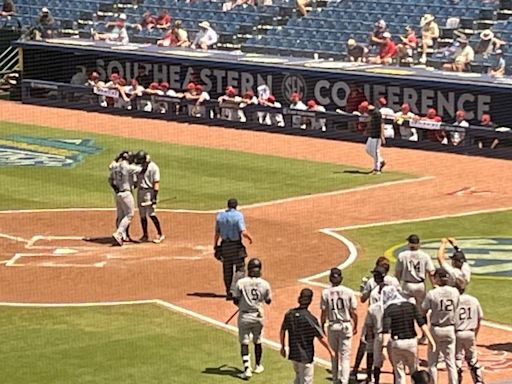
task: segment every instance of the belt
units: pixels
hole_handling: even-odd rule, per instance
[[[456,333],[465,332],[475,332],[475,329],[469,329],[465,330],[456,330]]]
[[[432,324],[432,327],[444,328],[449,327],[453,327],[454,325],[455,324],[442,325]]]
[[[419,281],[406,281],[404,280],[405,283],[416,284],[424,283],[425,280],[423,279]]]
[[[329,321],[329,325],[332,325],[346,323],[351,323],[351,321],[349,320],[345,320],[347,321]]]
[[[239,240],[238,240],[222,239],[222,242],[228,242],[237,243],[241,243],[241,239]]]

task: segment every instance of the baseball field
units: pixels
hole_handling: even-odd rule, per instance
[[[329,267],[342,265],[346,284],[357,290],[362,277],[368,275],[376,258],[384,254],[393,260],[410,233],[420,234],[426,251],[434,255],[440,237],[457,237],[471,264],[473,276],[468,290],[482,302],[486,321],[479,338],[479,351],[489,384],[512,379],[512,307],[509,300],[512,275],[512,179],[507,161],[389,148],[383,148],[388,167],[382,175],[368,175],[372,163],[362,145],[322,140],[43,108],[0,102],[0,181],[4,186],[0,193],[0,331],[5,383],[237,383],[241,365],[235,319],[225,324],[237,307],[223,299],[221,265],[212,256],[214,217],[230,196],[238,198],[255,241],[248,249],[249,255],[262,258],[264,277],[271,283],[275,299],[266,314],[264,373],[250,380],[259,383],[292,382],[292,366],[275,351],[281,319],[287,309],[295,306],[299,290],[308,284],[316,292],[311,311],[319,316],[318,299]],[[115,212],[112,194],[106,180],[108,163],[123,149],[145,149],[162,170],[162,185],[158,208],[167,238],[163,244],[129,244],[121,248],[111,247],[109,238],[114,230]],[[329,377],[324,368],[326,355],[320,354],[317,383]],[[134,238],[141,234],[136,219],[133,228]],[[392,383],[391,375],[385,374],[383,383]],[[364,306],[360,305],[359,315],[364,320]]]

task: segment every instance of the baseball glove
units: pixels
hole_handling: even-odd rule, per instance
[[[222,261],[221,247],[220,245],[216,245],[214,248],[214,256],[217,260]]]

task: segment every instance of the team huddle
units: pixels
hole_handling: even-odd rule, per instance
[[[363,279],[361,287],[361,303],[369,302],[354,367],[350,370],[350,359],[352,340],[357,333],[358,323],[356,292],[342,285],[343,275],[339,268],[331,269],[329,278],[331,286],[323,290],[320,301],[321,317],[320,323],[308,309],[313,297],[313,291],[307,288],[301,291],[298,300],[299,306],[287,311],[281,327],[281,355],[292,360],[295,376],[295,384],[313,384],[314,339],[318,339],[331,356],[333,384],[348,384],[351,376],[355,378],[365,353],[367,357],[367,383],[379,383],[384,360],[389,360],[393,368],[394,384],[405,384],[407,371],[412,377],[413,383],[437,384],[438,380],[437,364],[442,361],[446,364],[449,384],[462,384],[463,362],[467,362],[474,384],[483,384],[482,370],[477,361],[476,340],[483,314],[479,301],[465,292],[471,272],[462,250],[458,248],[455,239],[442,239],[437,257],[440,267],[435,268],[430,256],[420,249],[420,238],[411,234],[408,238],[408,249],[399,254],[394,277],[389,275],[390,263],[386,257],[378,257],[370,279]],[[242,237],[252,240],[246,229],[243,215],[236,210],[236,200],[232,199],[228,203],[228,209],[217,216],[215,240],[216,257],[224,263],[222,248],[217,241],[222,238],[223,245],[235,243],[244,249],[243,253],[231,250],[231,257],[226,253],[231,271],[226,280],[226,265],[224,270],[227,298],[238,306],[238,323],[243,369],[241,378],[248,380],[254,373],[263,373],[261,337],[264,323],[263,305],[272,303],[270,284],[261,277],[262,262],[258,259],[251,259],[248,264],[247,277],[243,277],[246,253],[242,243]],[[428,371],[419,370],[418,344],[428,344]],[[248,342],[252,339],[255,346],[255,369],[251,368]],[[450,257],[451,263],[447,262],[445,252],[449,243],[456,250]],[[433,287],[428,292],[425,282],[428,277]],[[241,275],[231,273],[234,266]],[[422,333],[418,339],[417,328],[421,329]],[[288,335],[288,351],[284,345]]]
[[[141,225],[143,234],[138,242],[146,242],[149,240],[148,229],[148,216],[154,224],[157,233],[157,237],[152,241],[157,244],[161,243],[165,238],[162,232],[161,225],[156,213],[156,207],[159,189],[160,189],[160,171],[158,166],[152,161],[147,153],[143,151],[139,151],[134,154],[129,151],[122,151],[109,166],[109,176],[108,180],[111,187],[115,194],[115,198],[117,214],[116,219],[116,230],[112,236],[116,245],[122,246],[124,242],[133,242],[129,233],[129,228],[135,213],[135,201],[133,195],[133,190],[137,188],[137,204],[140,216]]]

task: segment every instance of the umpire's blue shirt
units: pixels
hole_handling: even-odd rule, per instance
[[[225,211],[221,212],[217,215],[216,222],[216,230],[220,235],[223,240],[239,241],[241,232],[245,229],[245,222],[243,214],[235,209],[228,209]]]

